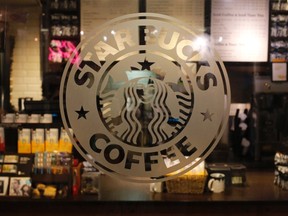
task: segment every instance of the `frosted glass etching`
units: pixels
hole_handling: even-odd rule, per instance
[[[89,162],[102,171],[112,176],[132,181],[141,182],[161,181],[178,176],[201,163],[213,150],[223,134],[229,114],[230,96],[230,88],[228,78],[223,63],[216,53],[209,47],[209,38],[200,29],[195,30],[191,27],[171,17],[152,13],[142,13],[123,16],[112,20],[98,28],[77,46],[77,62],[71,60],[66,66],[61,82],[60,103],[61,114],[65,128],[72,128],[74,133],[74,146]]]

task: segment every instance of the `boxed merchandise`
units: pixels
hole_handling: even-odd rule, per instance
[[[231,171],[231,184],[234,185],[238,185],[240,186],[245,184],[246,182],[246,167],[244,165],[240,164],[232,164],[230,165]]]
[[[59,144],[58,137],[59,137],[58,132],[58,128],[49,128],[51,129],[46,129],[45,132],[46,137],[45,140],[45,150],[48,152],[58,151]]]
[[[62,152],[72,153],[72,143],[69,136],[68,135],[68,134],[64,128],[62,128],[61,131],[59,143],[59,151]],[[70,129],[70,133],[72,134],[72,129]]]
[[[246,182],[246,167],[243,165],[239,163],[209,163],[211,164],[207,164],[206,167],[208,174],[215,173],[223,173],[225,176],[225,185],[228,186],[243,186]]]
[[[33,169],[33,173],[36,174],[69,174],[72,167],[72,155],[67,153],[53,152],[47,152],[41,153],[43,152],[37,152],[39,153],[35,153]]]
[[[36,128],[38,129],[32,131],[32,153],[40,152],[44,152],[45,148],[44,143],[44,129],[40,128]]]
[[[18,153],[29,154],[31,153],[31,129],[28,128],[18,129]]]

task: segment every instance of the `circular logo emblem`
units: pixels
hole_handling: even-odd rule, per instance
[[[228,119],[230,102],[230,87],[226,71],[222,61],[209,47],[207,38],[201,33],[194,31],[180,21],[167,16],[149,13],[143,13],[123,16],[106,23],[84,39],[78,46],[70,60],[67,64],[62,77],[60,92],[60,107],[63,123],[72,140],[75,147],[85,159],[97,168],[107,174],[129,180],[140,182],[148,182],[166,180],[182,174],[195,167],[209,155],[215,147],[222,136]],[[73,129],[73,135],[69,132],[68,128]]]

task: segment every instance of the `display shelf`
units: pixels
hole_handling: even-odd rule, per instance
[[[63,67],[53,66],[53,64],[59,64],[57,63],[65,64],[76,48],[77,45],[80,41],[80,4],[79,0],[74,0],[72,1],[50,1],[50,6],[47,11],[49,35],[47,43],[48,43],[48,55],[47,57],[49,64],[48,64],[50,72],[58,72],[63,71]],[[49,71],[44,71],[45,73]]]
[[[0,123],[0,127],[9,128],[16,129],[20,126],[22,125],[19,123]]]
[[[282,36],[280,37],[272,36],[269,38],[273,41],[274,40],[288,40],[288,37],[284,37]]]
[[[78,9],[77,8],[73,9],[53,9],[49,8],[51,9],[49,10],[51,14],[60,14],[58,13],[62,14],[73,15],[78,13]]]
[[[70,183],[71,179],[71,175],[70,173],[68,174],[31,174],[32,182],[34,183],[39,182],[47,184],[60,183]]]
[[[53,128],[59,128],[64,127],[61,124],[57,123],[0,123],[0,127],[8,128],[12,129],[25,128],[32,128],[30,129],[39,128],[48,128],[46,129]]]
[[[65,40],[74,41],[78,41],[79,40],[79,36],[51,36],[51,39],[58,40]]]
[[[271,7],[270,18],[270,52],[269,50],[270,57],[270,61],[272,62],[276,62],[278,61],[283,62],[287,62],[288,60],[288,54],[287,47],[288,39],[287,28],[287,24],[288,10],[273,10],[273,3]]]
[[[271,14],[277,15],[280,14],[288,15],[288,10],[271,10]]]
[[[44,2],[45,6],[44,5],[42,13],[43,15],[42,26],[44,26],[47,31],[43,33],[42,41],[43,45],[41,51],[43,58],[43,65],[42,69],[43,79],[43,88],[42,92],[43,97],[50,101],[54,100],[58,100],[58,97],[60,85],[60,80],[65,66],[68,60],[76,49],[76,47],[80,41],[80,0],[49,0]]]
[[[223,193],[214,193],[206,192],[202,194],[186,194],[164,193],[157,193],[149,192],[149,185],[145,184],[134,184],[130,182],[124,182],[120,180],[112,179],[107,176],[102,176],[99,195],[83,195],[71,196],[66,199],[35,199],[19,197],[0,197],[0,209],[1,215],[14,215],[23,214],[32,216],[41,214],[48,215],[82,215],[87,214],[108,215],[119,215],[119,211],[123,215],[159,215],[159,211],[167,215],[187,215],[187,213],[201,215],[223,215],[225,213],[229,215],[256,215],[260,213],[262,216],[275,215],[287,215],[287,210],[288,192],[280,189],[273,184],[274,174],[273,170],[255,170],[247,169],[247,185],[243,187],[230,187]]]
[[[116,201],[125,202],[149,202],[153,201],[157,202],[161,202],[187,203],[185,202],[194,203],[205,202],[205,203],[217,201],[218,202],[224,202],[227,204],[231,202],[238,202],[242,203],[249,202],[273,202],[282,201],[287,203],[288,199],[288,191],[283,190],[274,185],[273,181],[274,179],[274,169],[250,169],[249,166],[246,173],[247,177],[247,183],[243,186],[231,186],[226,188],[224,193],[217,194],[206,191],[202,194],[185,194],[169,193],[165,192],[159,193],[150,192],[150,187],[148,183],[141,183],[143,184],[127,182],[104,175],[101,176],[100,181],[100,189],[98,195],[76,195],[62,201],[65,202],[90,202],[96,204],[97,201],[118,202]]]
[[[63,174],[36,174],[32,173],[31,176],[33,190],[31,196],[34,199],[66,199],[72,195],[72,186],[73,178],[71,173]],[[34,194],[35,190],[38,191],[38,195]],[[46,190],[50,192],[46,194]],[[39,185],[43,185],[40,187],[39,189]],[[53,191],[53,194],[50,193]]]

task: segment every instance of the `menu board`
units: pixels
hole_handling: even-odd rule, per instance
[[[81,0],[81,35],[81,39],[82,39],[92,30],[96,28],[100,25],[112,19],[126,14],[137,13],[138,11],[138,0],[96,0],[98,1],[92,0]]]
[[[204,31],[205,11],[205,3],[204,5],[205,0],[176,0],[178,1],[172,0],[146,0],[146,11],[152,13],[157,13],[166,15],[171,16],[180,20],[191,26],[194,29],[201,30],[199,31]]]
[[[265,0],[228,0],[213,0],[211,3],[211,36],[215,50],[219,53],[223,61],[250,62],[264,62],[268,60],[268,46],[269,24],[269,1]]]

